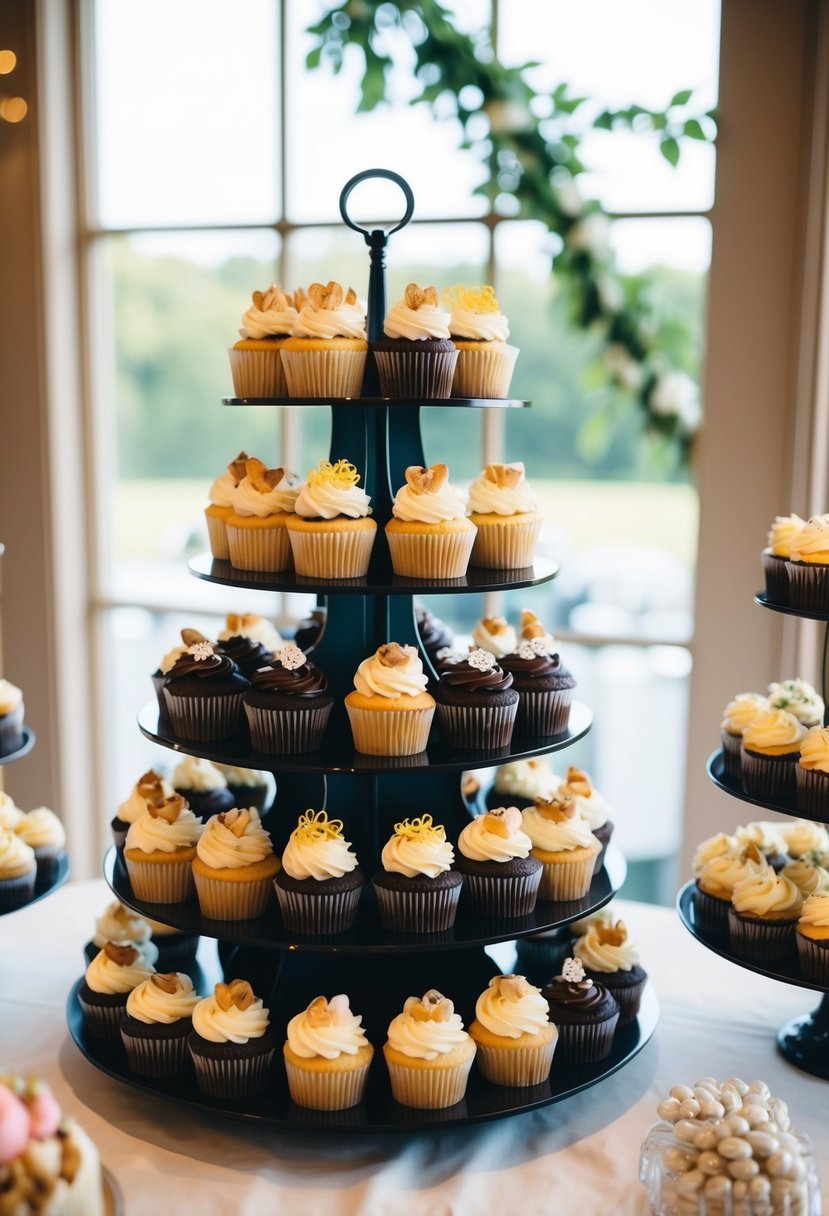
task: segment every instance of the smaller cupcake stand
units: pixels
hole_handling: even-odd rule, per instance
[[[693,880],[684,885],[678,895],[677,906],[681,920],[690,933],[709,950],[744,968],[791,985],[824,993],[820,1003],[812,1013],[795,1018],[782,1027],[777,1036],[778,1049],[792,1064],[813,1075],[829,1081],[829,985],[823,986],[801,976],[797,957],[767,964],[741,958],[730,949],[728,937],[700,931],[695,921],[693,895],[695,884]],[[730,796],[775,813],[826,822],[825,817],[807,813],[797,809],[794,798],[774,802],[763,801],[744,792],[741,782],[725,773],[722,751],[717,750],[708,758],[707,771],[712,782]],[[823,684],[822,693],[825,703],[829,689],[829,614],[807,613],[773,601],[764,591],[755,596],[755,603],[769,610],[805,619],[826,622],[823,657]],[[829,710],[825,710],[825,722],[829,720]]]
[[[429,811],[454,842],[471,815],[461,791],[463,771],[564,750],[589,730],[593,718],[586,705],[574,703],[568,730],[557,737],[515,740],[512,747],[484,753],[449,750],[431,740],[425,753],[397,759],[355,753],[343,702],[358,662],[390,639],[419,646],[413,599],[415,595],[533,588],[556,576],[555,563],[538,560],[532,568],[504,571],[473,569],[463,578],[430,583],[393,575],[382,524],[391,515],[391,499],[409,464],[425,465],[420,428],[421,401],[377,397],[371,365],[359,399],[225,399],[229,406],[331,406],[331,461],[346,456],[358,468],[379,526],[367,577],[326,583],[287,572],[272,575],[246,573],[208,555],[190,560],[195,577],[232,586],[283,592],[307,590],[327,598],[327,625],[312,655],[326,675],[335,700],[324,746],[315,753],[279,758],[253,751],[247,737],[197,745],[177,738],[153,701],[140,711],[138,723],[145,736],[161,746],[222,762],[274,772],[278,798],[264,822],[280,852],[301,812],[312,806],[342,820],[367,876],[378,869],[381,849],[397,820]],[[204,919],[197,904],[147,905],[135,899],[121,856],[112,848],[105,858],[104,873],[116,896],[139,913],[190,933],[217,939],[224,975],[248,977],[269,1005],[278,1029],[319,994],[347,993],[376,1047],[407,996],[436,986],[452,999],[468,1025],[477,997],[500,967],[486,952],[492,945],[558,929],[605,905],[623,884],[627,868],[620,852],[611,845],[585,899],[568,903],[540,903],[530,916],[504,922],[460,913],[451,931],[425,935],[394,933],[381,927],[370,882],[365,885],[355,926],[331,937],[302,937],[285,931],[277,908],[254,921],[222,922]],[[639,1052],[655,1030],[658,1012],[654,993],[647,987],[638,1019],[617,1031],[610,1056],[595,1065],[571,1067],[555,1059],[549,1081],[531,1088],[512,1089],[491,1084],[473,1070],[465,1100],[446,1110],[413,1110],[393,1101],[381,1058],[374,1061],[365,1100],[349,1111],[308,1111],[290,1102],[281,1072],[268,1092],[254,1099],[223,1104],[200,1096],[192,1078],[160,1081],[132,1077],[120,1046],[97,1042],[86,1033],[75,987],[68,1003],[68,1026],[82,1052],[99,1069],[144,1091],[211,1112],[268,1123],[280,1129],[389,1132],[460,1126],[545,1106],[602,1081]],[[371,257],[367,328],[370,342],[381,337],[385,305],[385,247],[388,236],[410,220],[415,202],[407,182],[387,170],[369,170],[351,179],[341,192],[340,208],[345,224],[364,235]],[[348,216],[346,204],[353,187],[368,177],[387,177],[399,185],[407,202],[404,217],[391,231],[360,229]],[[431,403],[444,408],[523,408],[525,401],[453,398]],[[425,669],[434,679],[433,667],[420,646]]]

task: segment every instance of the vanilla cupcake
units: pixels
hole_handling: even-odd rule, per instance
[[[829,614],[829,514],[811,516],[805,525],[789,539],[789,559],[785,562],[789,583],[788,604],[804,613]]]
[[[12,831],[0,827],[0,912],[12,910],[21,906],[30,901],[34,897],[37,872],[34,850]]]
[[[0,828],[13,831],[24,816],[24,812],[17,807],[13,799],[6,791],[0,790]]]
[[[594,863],[594,873],[601,869],[607,845],[615,828],[609,817],[609,808],[605,799],[593,785],[589,775],[581,769],[571,765],[568,769],[566,779],[558,791],[560,795],[570,797],[574,800],[579,815],[589,827],[601,846]]]
[[[464,827],[459,837],[456,867],[464,877],[463,898],[471,912],[490,918],[511,918],[529,915],[536,906],[543,868],[541,862],[531,855],[532,841],[522,829],[522,814],[516,807],[495,808],[474,819]]]
[[[382,870],[372,880],[381,921],[386,928],[402,932],[425,933],[446,931],[454,924],[463,878],[453,869],[454,851],[446,836],[444,827],[433,823],[430,814],[396,823],[394,833],[384,846],[381,855]]]
[[[158,960],[159,954],[158,947],[151,941],[152,927],[148,921],[127,907],[118,900],[114,900],[107,906],[102,914],[96,918],[93,938],[85,946],[85,956],[88,964],[109,941],[120,942],[133,945],[141,953],[149,967],[154,967]]]
[[[829,822],[829,728],[817,726],[810,730],[800,745],[800,753],[795,772],[797,809],[802,813],[819,816],[825,822]]]
[[[522,1087],[541,1084],[548,1079],[558,1038],[558,1029],[549,1021],[549,1006],[541,991],[520,975],[499,975],[490,980],[488,987],[477,999],[474,1019],[468,1031],[476,1045],[478,1067],[485,1078],[493,1083],[513,1087]]]
[[[516,649],[518,639],[515,628],[503,617],[483,617],[475,627],[472,637],[474,645],[488,651],[499,659],[512,652]]]
[[[137,947],[129,942],[107,942],[86,968],[84,980],[78,990],[78,999],[84,1014],[87,1030],[94,1038],[120,1043],[120,1025],[130,991],[151,978],[152,967]]]
[[[549,801],[540,800],[522,812],[522,829],[532,842],[532,854],[543,866],[538,899],[552,901],[570,901],[582,899],[588,892],[593,876],[595,860],[601,849],[601,845],[578,812],[575,799],[559,790]]]
[[[111,829],[115,843],[118,848],[123,848],[127,833],[132,823],[146,812],[148,803],[159,806],[174,793],[173,787],[153,768],[141,775],[127,798],[118,807],[117,813],[111,822]]]
[[[219,920],[249,920],[263,915],[272,899],[272,882],[280,867],[279,859],[274,854],[270,836],[262,826],[258,812],[252,807],[248,809],[233,809],[215,816],[209,820],[198,840],[192,871],[200,907],[204,916]]]
[[[780,825],[780,832],[785,843],[786,851],[791,858],[797,859],[809,856],[820,856],[829,851],[829,832],[825,826],[808,819],[795,819],[791,820],[783,820]]]
[[[405,470],[406,484],[397,491],[392,506],[392,517],[385,527],[394,573],[405,577],[449,579],[462,577],[466,572],[477,529],[466,517],[465,502],[457,489],[448,482],[448,468],[444,463],[428,467],[410,466]]]
[[[795,930],[803,903],[803,895],[797,886],[789,879],[767,867],[763,873],[742,879],[734,887],[729,915],[729,936],[731,948],[744,959],[759,961],[773,961],[784,958],[793,953],[795,948]]]
[[[294,1016],[288,1023],[283,1055],[291,1098],[297,1105],[316,1110],[342,1110],[351,1108],[362,1100],[374,1051],[367,1039],[362,1024],[362,1017],[352,1013],[347,995],[340,994],[328,1000],[323,996],[316,997],[303,1012]]]
[[[435,708],[434,698],[426,691],[428,680],[416,647],[390,642],[378,648],[375,654],[361,662],[354,677],[354,690],[345,697],[345,704],[351,726],[355,749],[362,754],[389,756],[407,756],[422,752],[426,747]]]
[[[754,844],[774,870],[779,872],[790,858],[788,852],[780,821],[752,821],[744,825],[739,825],[733,830],[739,847],[743,848],[749,844]]]
[[[326,812],[309,810],[301,815],[282,856],[282,867],[275,876],[274,883],[285,928],[289,932],[305,935],[341,933],[350,928],[356,918],[364,876],[349,842],[344,838],[342,821],[328,818]]]
[[[647,976],[640,964],[638,950],[629,937],[627,927],[621,920],[611,921],[600,919],[589,926],[586,931],[578,937],[573,947],[573,954],[583,965],[587,977],[601,982],[616,1000],[620,1011],[619,1026],[633,1021],[638,1013]]]
[[[502,569],[517,569],[532,566],[543,517],[526,483],[524,462],[516,462],[509,464],[489,464],[471,485],[468,504],[470,519],[478,529],[470,561],[473,566]]]
[[[704,933],[724,934],[728,932],[728,915],[732,896],[737,883],[749,876],[764,875],[770,868],[768,862],[756,844],[750,843],[721,853],[715,852],[701,860],[696,875],[696,887],[694,893],[694,918],[696,927]]]
[[[26,813],[15,829],[16,834],[34,850],[37,869],[37,883],[48,884],[54,882],[57,877],[60,864],[66,857],[66,833],[60,820],[50,808],[40,807]]]
[[[208,1097],[218,1099],[236,1099],[252,1096],[265,1090],[271,1080],[278,1042],[276,1031],[270,1026],[269,1011],[246,980],[235,979],[228,983],[216,984],[212,995],[200,1000],[192,1010],[192,1031],[187,1041],[199,1089]]]
[[[242,317],[242,324],[239,330],[240,338],[228,352],[230,360],[235,395],[242,398],[283,397],[288,392],[281,355],[285,342],[292,332],[297,316],[294,298],[273,283],[266,291],[254,291],[251,297],[252,303]]]
[[[463,1028],[463,1024],[451,1001],[432,988],[421,998],[409,997],[404,1004],[403,1012],[394,1018],[388,1027],[388,1038],[383,1049],[394,1099],[405,1106],[424,1109],[442,1109],[459,1103],[465,1095],[469,1072],[476,1053],[476,1044]]]
[[[741,748],[744,730],[756,717],[770,709],[768,698],[758,693],[739,693],[724,709],[720,728],[724,771],[726,775],[738,781],[742,778]]]
[[[805,898],[813,894],[829,894],[829,871],[810,857],[799,857],[786,863],[781,872],[783,876],[794,882]]]
[[[326,460],[321,461],[317,470],[310,471],[295,504],[295,513],[288,518],[288,533],[297,575],[320,579],[362,578],[367,573],[377,528],[376,522],[371,517],[370,497],[359,487],[360,475],[354,465],[342,459],[333,464]]]
[[[773,602],[788,604],[789,583],[786,563],[790,556],[790,539],[802,530],[806,522],[793,512],[790,516],[776,516],[768,533],[768,546],[762,552],[762,562],[765,575],[767,597]]]
[[[0,756],[8,755],[23,746],[24,705],[22,690],[7,680],[0,677]]]
[[[282,345],[282,359],[289,395],[293,397],[338,398],[356,398],[360,396],[368,350],[365,307],[350,287],[346,292],[340,284],[330,280],[326,286],[316,282],[309,286],[307,295],[294,321],[291,337]]]
[[[249,458],[245,465],[246,474],[232,493],[232,511],[225,523],[231,564],[238,569],[265,572],[281,572],[291,566],[291,548],[287,531],[287,522],[294,510],[302,485],[299,476],[283,467],[269,468],[256,458]]]
[[[384,335],[372,348],[380,380],[380,392],[384,396],[418,399],[449,398],[458,354],[449,332],[450,313],[440,308],[437,289],[433,286],[422,288],[417,283],[409,283],[403,297],[391,308],[384,319]]]
[[[225,472],[217,477],[211,485],[208,495],[209,503],[204,512],[206,521],[211,551],[215,559],[228,560],[230,556],[227,538],[226,521],[232,513],[233,495],[236,488],[246,473],[246,461],[250,458],[243,449],[235,459],[228,464]]]
[[[182,903],[195,895],[191,864],[196,855],[196,847],[204,825],[193,815],[182,796],[173,795],[159,806],[148,803],[146,811],[130,826],[125,842],[124,857],[133,893],[136,899],[153,903]]]
[[[796,789],[796,772],[800,754],[800,747],[807,733],[806,729],[791,712],[780,709],[770,709],[752,720],[744,730],[741,748],[742,781],[745,792],[755,798],[767,801],[776,801],[794,797]]]
[[[130,1072],[138,1076],[164,1077],[182,1075],[189,1060],[188,1039],[192,1031],[192,1014],[200,998],[186,973],[154,973],[128,994],[125,1010],[120,1022],[120,1032]]]
[[[802,977],[808,980],[824,986],[829,984],[829,892],[817,892],[805,898],[796,929],[795,936]]]
[[[562,779],[550,769],[549,762],[546,757],[511,762],[497,768],[493,785],[487,797],[487,806],[491,808],[508,805],[513,805],[521,809],[533,805],[536,799],[549,800],[562,783]]]
[[[505,399],[507,395],[519,350],[508,343],[509,325],[491,286],[472,288],[457,285],[443,292],[444,303],[450,308],[449,328],[452,339],[459,353],[452,386],[452,396],[459,397]]]

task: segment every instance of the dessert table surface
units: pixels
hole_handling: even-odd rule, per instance
[[[673,910],[619,900],[614,905],[631,929],[661,1004],[661,1021],[654,1038],[630,1064],[598,1086],[548,1108],[480,1126],[445,1133],[329,1138],[280,1134],[195,1113],[145,1096],[99,1072],[83,1058],[67,1032],[64,1008],[69,989],[82,972],[82,949],[111,895],[102,880],[69,884],[49,899],[0,919],[0,1068],[37,1074],[49,1082],[66,1111],[76,1117],[97,1142],[103,1163],[118,1182],[127,1216],[208,1212],[213,1216],[258,1216],[265,1212],[292,1213],[430,1216],[504,1216],[572,1212],[584,1216],[647,1216],[648,1206],[637,1177],[639,1146],[655,1116],[655,1105],[671,1085],[705,1076],[760,1078],[789,1103],[794,1122],[812,1137],[821,1166],[824,1206],[829,1212],[829,1085],[800,1072],[775,1052],[775,1032],[788,1018],[813,1008],[819,996],[811,991],[786,987],[734,966],[705,950],[684,930]]]

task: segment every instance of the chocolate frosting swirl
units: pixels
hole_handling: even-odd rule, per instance
[[[600,986],[587,979],[577,982],[571,982],[558,975],[542,992],[552,1007],[557,1005],[570,1011],[588,1013],[600,1007],[605,1002],[605,992]]]
[[[322,695],[328,687],[328,679],[314,664],[307,662],[301,666],[292,670],[284,667],[277,661],[268,666],[264,666],[251,675],[251,683],[255,689],[300,697],[312,697]]]
[[[513,682],[512,674],[506,672],[497,664],[488,670],[481,670],[470,665],[466,659],[444,669],[440,677],[440,684],[454,688],[477,692],[484,691],[494,693],[498,693],[510,688]]]
[[[436,617],[428,610],[424,609],[417,615],[417,628],[420,640],[429,657],[434,659],[438,650],[451,647],[453,635],[443,621]]]
[[[568,670],[562,663],[559,655],[544,653],[525,658],[517,653],[512,653],[503,657],[501,661],[504,670],[512,673],[517,676],[534,678],[554,676],[559,676],[563,678],[572,678]]]
[[[170,684],[179,679],[191,676],[207,680],[217,679],[236,674],[237,670],[236,664],[227,656],[214,651],[205,657],[187,651],[180,656],[167,674],[166,683]]]
[[[241,670],[245,674],[272,662],[274,657],[273,652],[267,649],[261,642],[244,635],[235,635],[230,638],[217,643],[217,649],[233,661]]]

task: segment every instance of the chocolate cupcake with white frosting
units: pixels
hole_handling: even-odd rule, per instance
[[[12,831],[0,827],[0,911],[12,910],[29,902],[34,897],[37,872],[34,850]]]
[[[211,816],[231,809],[236,803],[224,775],[217,766],[207,759],[191,756],[184,756],[172,774],[173,791],[185,799],[190,809],[197,818],[206,820]]]
[[[472,820],[459,835],[456,868],[464,877],[463,898],[469,910],[481,916],[493,918],[511,918],[529,915],[535,907],[542,874],[542,864],[531,856],[532,842],[522,829],[521,811],[514,807],[494,809]]]
[[[159,772],[150,769],[139,777],[128,798],[119,805],[117,813],[111,822],[111,828],[116,847],[123,848],[130,825],[146,812],[148,803],[158,806],[174,793],[173,789]]]
[[[200,998],[188,976],[182,973],[171,972],[153,974],[129,993],[120,1024],[120,1034],[125,1049],[128,1069],[134,1076],[165,1077],[182,1075],[189,1063],[188,1039],[192,1031],[192,1013]]]
[[[130,991],[150,978],[153,969],[137,946],[129,942],[107,942],[88,965],[83,982],[78,990],[78,999],[84,1014],[87,1031],[96,1038],[112,1042],[120,1042],[120,1024]]]
[[[107,906],[102,914],[96,918],[93,938],[85,945],[85,958],[88,965],[108,941],[124,942],[135,946],[143,956],[149,967],[154,967],[159,957],[159,949],[152,941],[152,929],[150,923],[137,913],[128,908],[118,900],[114,900]]]
[[[741,752],[742,781],[745,792],[753,797],[766,801],[776,801],[794,797],[796,788],[796,770],[800,755],[800,747],[807,733],[806,729],[791,712],[781,709],[770,709],[752,720],[743,733]]]
[[[488,808],[513,805],[520,809],[533,805],[536,798],[549,799],[562,784],[562,778],[552,771],[546,756],[527,760],[513,761],[501,766],[496,770],[494,782],[486,798],[486,804]]]
[[[66,856],[66,835],[63,825],[55,813],[46,807],[40,807],[26,813],[15,829],[16,834],[34,850],[37,869],[37,883],[42,885],[54,882],[57,877],[60,865]]]
[[[624,1025],[634,1020],[638,1013],[647,976],[640,964],[638,950],[629,937],[627,927],[621,920],[611,923],[600,920],[595,922],[574,942],[573,953],[584,965],[586,978],[601,982],[615,998],[620,1010],[619,1024]]]
[[[384,846],[381,855],[382,870],[372,878],[372,883],[377,897],[380,919],[385,927],[396,931],[414,933],[444,932],[454,924],[463,881],[462,875],[452,869],[455,854],[442,826],[433,824],[430,814],[396,823],[394,833]]]
[[[187,1040],[199,1090],[210,1098],[233,1099],[251,1096],[265,1090],[271,1080],[278,1042],[276,1031],[270,1024],[269,1011],[255,994],[248,981],[235,979],[228,983],[217,983],[213,993],[196,1003],[192,1015],[192,1031]]]
[[[274,883],[286,931],[304,935],[341,933],[350,928],[356,917],[364,876],[349,842],[344,838],[342,820],[330,820],[324,810],[316,812],[309,809],[299,819],[282,856],[282,869],[275,875]]]
[[[371,345],[380,379],[380,391],[383,396],[432,399],[449,397],[458,354],[455,344],[451,341],[449,327],[450,313],[441,308],[437,289],[433,286],[421,287],[414,282],[406,286],[403,298],[395,303],[384,318],[384,337]]]

